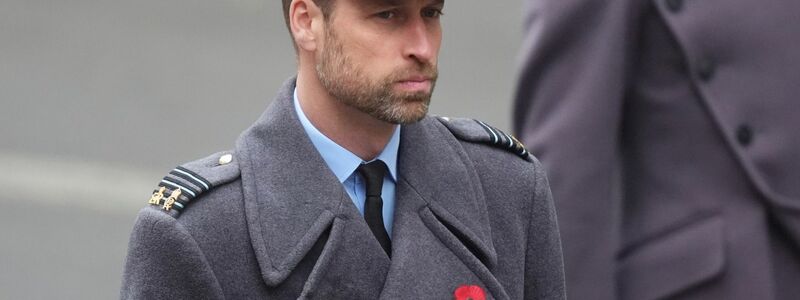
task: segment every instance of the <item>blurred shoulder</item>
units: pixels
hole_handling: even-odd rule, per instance
[[[473,119],[436,117],[437,121],[443,125],[458,141],[467,157],[467,164],[474,168],[486,200],[488,209],[497,218],[507,220],[519,220],[520,224],[527,224],[533,208],[542,211],[553,201],[548,195],[549,186],[543,166],[516,138],[482,121]]]
[[[517,140],[513,135],[504,132],[482,121],[475,119],[442,117],[435,117],[435,119],[450,131],[454,137],[463,142],[479,145],[482,147],[475,147],[473,151],[485,152],[485,155],[497,155],[511,159],[512,162],[518,162],[535,163],[536,159],[532,156],[522,143]]]

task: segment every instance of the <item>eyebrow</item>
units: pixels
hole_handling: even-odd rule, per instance
[[[368,6],[381,6],[385,5],[394,6],[398,6],[401,4],[402,0],[358,0],[357,3]]]
[[[362,4],[374,6],[386,5],[387,6],[400,6],[405,2],[409,0],[359,0],[358,2]],[[431,4],[434,5],[444,5],[445,1],[446,0],[433,0]]]

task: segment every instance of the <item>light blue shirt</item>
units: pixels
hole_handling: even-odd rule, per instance
[[[363,217],[366,197],[365,182],[356,170],[360,164],[366,163],[359,157],[333,141],[323,134],[308,120],[299,103],[296,88],[294,94],[294,105],[299,119],[307,135],[326,163],[344,187],[356,207]],[[400,126],[397,126],[391,138],[383,150],[375,160],[382,160],[388,168],[389,172],[384,178],[382,187],[383,213],[383,221],[388,234],[391,238],[395,203],[395,189],[397,177],[397,160],[400,138]]]

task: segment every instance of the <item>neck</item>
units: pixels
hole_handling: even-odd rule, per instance
[[[370,161],[379,155],[390,139],[397,125],[382,121],[343,103],[329,94],[319,81],[312,65],[309,70],[301,65],[297,80],[297,92],[300,105],[309,121],[323,134],[344,148],[366,161]]]

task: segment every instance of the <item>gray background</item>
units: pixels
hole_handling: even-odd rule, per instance
[[[251,0],[0,0],[0,299],[116,299],[128,236],[137,210],[143,206],[160,177],[178,163],[230,148],[238,134],[249,125],[270,102],[280,84],[294,72],[294,54],[284,25],[279,1]],[[479,118],[508,130],[516,57],[521,35],[521,2],[513,1],[450,0],[445,7],[443,47],[440,58],[440,78],[431,109],[433,114]]]

